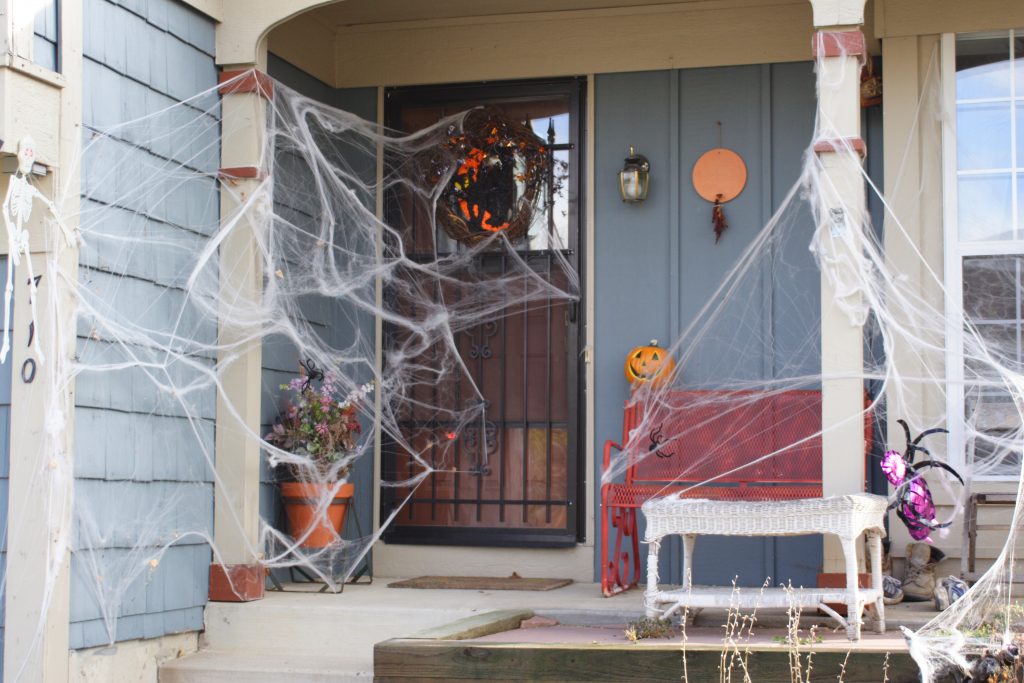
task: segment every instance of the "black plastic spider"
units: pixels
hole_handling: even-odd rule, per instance
[[[318,368],[314,360],[309,357],[305,362],[301,361],[299,363],[305,372],[306,376],[306,379],[302,387],[303,392],[310,387],[313,381],[323,381],[325,377],[324,372]]]

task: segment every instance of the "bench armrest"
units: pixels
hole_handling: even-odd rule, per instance
[[[606,472],[610,468],[611,450],[613,448],[621,452],[623,448],[620,444],[611,440],[607,440],[604,445],[604,456],[602,472]]]

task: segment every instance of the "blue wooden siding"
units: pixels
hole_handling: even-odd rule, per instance
[[[52,71],[58,71],[58,24],[59,20],[58,11],[58,0],[45,0],[38,8],[34,17],[33,34],[33,62]]]
[[[0,680],[3,680],[3,662],[5,610],[5,604],[7,545],[7,515],[8,511],[10,431],[11,377],[11,360],[9,356],[0,367],[0,575],[4,580],[0,582]],[[0,257],[0,280],[6,281],[8,261],[6,257]],[[0,319],[0,328],[5,324]]]
[[[374,346],[374,316],[342,301],[319,297],[310,297],[301,303],[305,317],[311,329],[333,348],[344,349],[358,343],[360,357],[372,358]],[[270,75],[289,87],[316,100],[371,121],[376,119],[376,88],[334,89],[271,54],[267,67]],[[279,386],[297,375],[301,358],[288,339],[266,339],[263,350],[263,389],[261,419],[264,431],[268,431],[278,415],[282,393]],[[350,477],[356,488],[356,505],[364,536],[372,528],[373,464],[371,447],[369,456],[360,459]],[[282,182],[286,189],[275,194],[275,211],[298,225],[309,224],[314,220],[309,208],[310,203],[286,188],[303,186],[293,176]],[[261,493],[260,504],[262,518],[283,529],[284,521],[276,486],[276,478],[264,459],[261,465]],[[335,149],[347,149],[343,162],[350,167],[356,176],[368,183],[373,181],[376,170],[374,157],[339,144]],[[299,174],[308,172],[303,164],[297,168],[288,159],[278,158],[275,172],[279,175],[290,173]],[[372,378],[371,368],[364,368],[354,380],[364,382]],[[348,523],[345,536],[356,538],[354,524]],[[365,423],[364,437],[372,437],[372,424]],[[366,196],[367,205],[372,208],[373,196]]]
[[[599,75],[595,85],[596,122],[595,264],[595,444],[597,448],[594,493],[599,497],[601,453],[605,439],[621,437],[622,409],[628,390],[620,367],[630,347],[654,338],[666,342],[676,339],[704,306],[733,263],[761,230],[800,174],[802,154],[812,138],[815,112],[815,83],[812,63],[783,64]],[[771,258],[758,260],[756,276],[744,282],[736,298],[750,305],[727,307],[683,370],[683,381],[692,385],[722,378],[756,380],[819,374],[820,370],[820,287],[818,271],[807,248],[814,224],[805,212],[788,231],[793,237],[775,246]],[[700,539],[693,581],[726,584],[738,573],[740,585],[759,585],[765,577],[812,586],[821,558],[821,540],[815,536],[786,539]],[[716,246],[711,224],[711,208],[693,189],[689,173],[700,154],[720,144],[739,152],[748,166],[748,182],[743,194],[724,208],[730,227]],[[625,205],[618,199],[614,180],[631,145],[651,159],[652,181],[649,199],[641,205]],[[675,542],[662,554],[664,575],[678,575],[681,551]],[[605,549],[598,548],[596,574]],[[881,148],[875,147],[871,156],[881,158]]]
[[[111,638],[104,618],[117,617],[117,641],[202,629],[211,553],[207,542],[186,532],[213,533],[213,474],[204,453],[213,457],[215,394],[212,388],[196,393],[183,407],[139,367],[113,371],[85,372],[77,377],[75,423],[75,537],[73,541],[70,643],[72,649],[104,644]],[[103,210],[103,232],[152,238],[143,242],[93,238],[81,250],[80,278],[85,296],[144,328],[213,342],[217,327],[189,305],[183,287],[196,248],[219,224],[219,196],[213,176],[168,178],[157,169],[161,157],[211,174],[220,166],[216,95],[200,100],[177,124],[195,123],[174,134],[152,135],[153,129],[119,132],[110,144],[85,152],[82,165],[83,215]],[[84,5],[84,145],[94,130],[154,113],[216,85],[214,22],[175,0],[85,0]],[[149,360],[164,360],[158,350],[113,345],[84,318],[78,328],[78,353],[84,364],[126,361],[131,353]],[[177,362],[164,369],[175,386],[202,375],[198,370]],[[149,562],[163,543],[173,543],[154,568]],[[159,192],[128,192],[150,182]],[[152,121],[170,133],[171,122],[162,117]],[[196,357],[194,361],[212,366],[213,358]],[[96,586],[110,592],[98,598]]]

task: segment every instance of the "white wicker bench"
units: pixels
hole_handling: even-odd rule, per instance
[[[645,542],[649,544],[645,608],[648,617],[668,617],[685,608],[788,608],[792,605],[821,608],[845,627],[849,640],[859,640],[862,611],[866,605],[873,605],[876,632],[885,631],[881,567],[881,539],[885,534],[883,522],[888,500],[866,493],[833,497],[772,502],[754,501],[719,501],[680,498],[676,495],[650,500],[643,504],[642,511],[646,519]],[[736,592],[726,587],[693,587],[691,581],[694,545],[698,535],[785,536],[831,533],[839,538],[844,553],[847,581],[846,589],[798,588],[770,588]],[[659,589],[658,558],[662,539],[671,535],[682,536],[684,549],[682,587],[674,590]],[[872,573],[870,589],[859,588],[856,543],[862,532],[868,537]],[[825,603],[847,604],[847,617],[843,618]]]

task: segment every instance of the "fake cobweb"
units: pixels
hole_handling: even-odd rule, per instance
[[[435,223],[435,205],[458,164],[449,160],[433,183],[426,159],[460,132],[467,113],[450,116],[409,135],[389,130],[273,83],[257,179],[218,178],[222,140],[248,132],[227,128],[216,89],[137,120],[89,131],[83,152],[84,183],[80,217],[81,245],[79,269],[59,271],[77,310],[75,328],[57,330],[56,340],[78,337],[73,361],[49,354],[57,369],[56,390],[76,384],[78,406],[73,420],[54,407],[41,474],[55,492],[74,490],[73,525],[55,508],[50,526],[72,552],[73,589],[89,594],[110,642],[165,561],[188,573],[174,549],[196,547],[192,562],[253,557],[278,574],[296,568],[336,589],[360,570],[370,550],[421,485],[441,473],[499,477],[460,455],[459,441],[486,434],[488,402],[469,368],[462,334],[514,314],[578,301],[580,282],[562,235],[542,218],[552,197],[536,196],[537,216],[524,239],[509,241],[499,231],[474,244],[452,242]],[[1020,319],[1019,259],[979,261],[970,286],[974,309],[961,311],[925,241],[940,239],[940,225],[924,222],[925,238],[913,239],[900,220],[913,209],[890,204],[866,177],[859,178],[884,214],[885,234],[859,206],[844,204],[820,156],[808,151],[796,182],[764,226],[731,224],[721,239],[749,239],[719,278],[703,282],[699,306],[682,312],[679,337],[666,346],[678,367],[664,382],[639,388],[631,398],[650,420],[672,412],[738,413],[769,396],[810,395],[835,385],[865,396],[865,412],[844,414],[826,429],[869,423],[875,435],[865,469],[877,470],[885,445],[902,451],[901,418],[915,434],[934,426],[951,429],[951,452],[941,436],[925,442],[934,458],[951,464],[966,481],[964,487],[936,467],[925,475],[939,504],[938,522],[959,518],[965,497],[983,478],[1004,477],[1020,486],[1023,386],[1018,328],[979,325],[976,317]],[[738,479],[784,479],[821,433],[820,409],[815,427],[790,437],[769,425],[752,434],[743,463],[716,456],[715,445],[735,435],[702,433],[699,420],[645,443],[653,425],[642,423],[601,476],[613,482],[638,463],[676,458],[676,491],[705,493]],[[997,560],[967,594],[910,639],[913,654],[928,676],[1014,641],[1023,630],[1019,588],[1012,583],[1022,511],[1018,504]],[[327,511],[339,470],[372,473],[377,448],[400,456],[403,466],[382,470],[380,484],[395,501],[374,531],[369,522],[320,549],[289,535],[272,484],[291,465],[301,481],[331,483],[316,509]],[[300,362],[354,406],[361,432],[328,472],[311,466],[309,456],[265,439],[293,391],[277,389],[299,377]],[[260,450],[263,497],[259,530],[247,530],[225,502],[243,494],[221,479],[216,454],[222,442]],[[846,329],[863,329],[863,365],[846,376],[822,369],[822,282]],[[928,165],[938,164],[942,115],[935,63],[917,113]],[[70,422],[103,443],[77,441],[73,472],[56,444]],[[947,355],[947,335],[959,333],[964,313],[962,358]],[[813,142],[837,137],[830,121],[818,120]],[[244,539],[228,550],[214,541],[215,497],[217,536]],[[842,77],[823,72],[818,88],[838,88]],[[245,421],[255,401],[263,401],[259,426]],[[501,255],[498,272],[479,266],[485,255]],[[963,365],[962,380],[948,381],[947,362]],[[855,150],[841,145],[834,159],[860,161]],[[949,527],[931,532],[936,543],[951,538]],[[542,268],[530,255],[538,248],[547,254]],[[612,343],[596,353],[620,354]],[[373,496],[369,482],[357,495]]]

